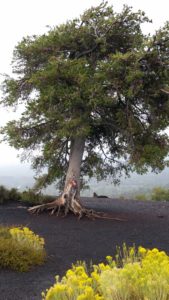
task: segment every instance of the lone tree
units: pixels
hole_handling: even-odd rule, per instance
[[[110,175],[115,182],[122,172],[128,173],[134,170],[141,173],[146,172],[149,168],[157,172],[162,170],[167,164],[166,158],[169,148],[169,138],[164,132],[169,123],[169,23],[167,23],[153,35],[144,35],[141,29],[141,25],[146,22],[151,22],[142,11],[134,12],[129,6],[124,6],[121,13],[117,13],[105,2],[84,12],[80,18],[52,28],[45,35],[26,37],[16,46],[14,51],[13,66],[14,78],[6,77],[3,83],[4,99],[0,102],[8,107],[24,104],[25,109],[18,121],[11,121],[1,130],[9,144],[17,149],[23,149],[25,155],[32,156],[32,165],[39,172],[46,168],[48,173],[38,178],[37,184],[45,186],[59,179],[64,186],[62,195],[52,203],[32,208],[33,212],[46,208],[54,210],[61,206],[65,208],[65,214],[70,210],[80,216],[84,213],[89,216],[90,212],[83,207],[78,200],[80,193],[80,179],[85,175],[102,179]]]

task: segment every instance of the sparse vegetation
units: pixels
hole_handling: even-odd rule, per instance
[[[157,201],[169,201],[169,189],[163,188],[161,187],[157,187],[153,189],[152,192],[151,199]]]
[[[17,201],[22,202],[26,204],[34,205],[44,203],[48,201],[53,201],[56,197],[49,195],[45,195],[41,193],[35,193],[33,190],[29,189],[25,191],[21,192],[16,189],[17,188],[8,189],[5,187],[1,185],[0,188],[0,204],[3,204],[9,202],[13,202]]]
[[[3,204],[8,202],[17,201],[25,204],[32,205],[36,205],[51,202],[57,198],[55,196],[47,195],[40,193],[36,193],[33,189],[29,189],[22,192],[19,191],[15,188],[8,189],[0,184],[0,204]],[[149,192],[142,193],[130,196],[130,198],[141,201],[155,200],[156,201],[169,201],[169,189],[162,187],[155,187]],[[124,200],[126,199],[126,196],[120,196],[119,199]]]
[[[25,203],[34,205],[39,204],[40,204],[50,201],[52,201],[57,198],[56,197],[49,195],[45,195],[41,193],[36,193],[32,190],[30,189],[21,193],[21,197],[20,201]]]
[[[156,187],[154,188],[148,193],[137,194],[134,198],[137,200],[142,201],[152,200],[157,201],[169,201],[169,190],[168,188],[160,187]]]
[[[137,194],[135,198],[137,200],[142,201],[146,201],[147,199],[147,195],[142,193],[143,194]]]
[[[91,271],[88,270],[85,263],[79,263],[72,266],[72,269],[68,270],[63,278],[56,277],[56,284],[48,290],[46,294],[42,293],[43,300],[71,300],[75,299],[80,300],[142,300],[151,300],[169,300],[169,258],[164,251],[159,251],[158,249],[148,250],[140,246],[136,252],[135,246],[128,249],[125,244],[122,251],[123,257],[121,256],[121,252],[118,252],[114,261],[111,256],[107,256],[107,263],[101,263],[93,266]],[[120,261],[121,267],[118,266]]]
[[[21,197],[21,194],[16,190],[18,189],[13,188],[9,190],[3,186],[1,184],[0,189],[0,204],[4,204],[3,203],[11,200],[12,199],[14,201],[19,201]]]
[[[31,267],[35,265],[39,265],[43,264],[45,260],[46,254],[44,247],[44,239],[32,232],[29,228],[25,227],[21,228],[22,227],[15,227],[11,228],[7,227],[2,227],[1,225],[0,230],[0,267],[5,268],[9,268],[18,271],[23,272],[28,271]]]

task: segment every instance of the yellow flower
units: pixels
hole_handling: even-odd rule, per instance
[[[146,254],[147,250],[144,248],[140,246],[138,249],[138,253],[142,256],[144,256]]]
[[[86,287],[85,288],[84,293],[78,296],[77,299],[78,300],[94,300],[95,299],[94,294],[94,292],[92,288],[88,286]]]
[[[112,261],[112,256],[106,256],[106,260],[108,261]]]
[[[97,272],[93,271],[91,274],[91,276],[95,281],[99,281],[100,276]]]
[[[168,299],[169,291],[169,257],[164,251],[160,251],[156,248],[149,250],[139,246],[138,253],[133,246],[127,250],[126,246],[124,254],[123,267],[120,268],[113,260],[111,256],[107,256],[106,258],[109,264],[101,263],[97,265],[93,265],[93,272],[88,276],[85,265],[75,266],[70,270],[67,271],[66,276],[65,275],[59,283],[57,277],[57,284],[47,292],[47,295],[52,295],[52,297],[45,298],[45,300],[63,299],[74,300],[97,300],[120,299],[133,299],[133,294],[136,299],[152,300],[157,299]]]
[[[45,299],[48,300],[50,300],[55,299],[55,295],[57,295],[59,300],[59,296],[63,296],[65,295],[65,299],[66,297],[67,286],[62,284],[57,284],[55,285],[48,290],[47,294]]]
[[[101,263],[98,265],[100,270],[102,271],[106,270],[110,270],[111,269],[109,265],[105,265],[104,263]]]
[[[38,250],[43,249],[45,243],[43,238],[41,238],[30,230],[30,229],[26,227],[20,228],[22,227],[14,227],[16,228],[12,228],[9,230],[12,237],[20,243],[23,244],[28,244],[32,247]]]
[[[66,277],[70,277],[74,275],[74,273],[70,268],[66,273]]]
[[[151,253],[154,254],[158,254],[159,252],[160,251],[156,248],[155,248],[151,250]]]

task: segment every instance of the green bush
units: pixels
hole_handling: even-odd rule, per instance
[[[128,248],[124,245],[123,250],[118,252],[114,261],[111,256],[107,256],[107,263],[101,263],[97,265],[93,265],[92,271],[87,270],[85,263],[74,265],[68,270],[63,278],[56,277],[56,282],[46,293],[42,293],[43,300],[121,300],[169,300],[169,258],[166,253],[157,249],[150,250],[140,247],[136,251],[135,247]]]
[[[32,204],[42,204],[45,200],[45,196],[41,194],[37,193],[39,194],[37,194],[30,189],[21,193],[21,199],[20,201],[25,203]]]
[[[151,199],[157,201],[169,201],[169,189],[166,189],[161,187],[157,187],[152,190]]]
[[[21,193],[15,188],[13,188],[9,190],[9,196],[8,196],[10,201],[20,201],[21,199]]]
[[[9,190],[8,190],[3,186],[1,184],[0,189],[0,204],[5,203],[3,202],[9,201]]]
[[[0,226],[0,238],[9,239],[11,238],[11,235],[8,227],[6,227]]]
[[[29,228],[25,227],[21,228],[22,227],[16,227],[10,228],[1,226],[0,229],[0,267],[13,269],[14,270],[23,272],[29,270],[32,266],[36,265],[40,265],[44,263],[46,257],[46,253],[44,247],[44,239],[39,237],[39,236],[34,234]]]
[[[20,202],[21,200],[21,202],[33,205],[36,205],[52,201],[57,197],[46,195],[41,194],[43,193],[36,193],[32,190],[30,188],[29,190],[25,191],[20,194],[21,196]]]
[[[36,205],[48,202],[53,201],[56,197],[48,195],[44,195],[41,193],[36,193],[31,189],[25,190],[27,191],[19,192],[16,188],[8,189],[4,186],[0,186],[0,204],[3,204],[10,201],[17,201],[22,202],[25,204]]]
[[[146,201],[147,200],[147,196],[144,194],[137,194],[135,197],[136,200],[142,201]]]
[[[17,191],[18,190],[14,188],[8,189],[5,187],[1,185],[0,188],[0,204],[1,204],[11,201],[20,201],[21,199],[21,193]]]

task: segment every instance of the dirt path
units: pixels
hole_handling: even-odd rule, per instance
[[[93,221],[86,219],[78,221],[75,217],[70,215],[66,218],[51,216],[44,214],[38,216],[30,215],[25,208],[18,208],[17,205],[0,206],[0,223],[7,225],[26,225],[36,233],[45,238],[48,257],[46,264],[27,273],[18,273],[8,270],[0,270],[0,300],[40,300],[42,291],[51,286],[55,280],[55,275],[63,275],[67,269],[71,267],[71,264],[79,260],[96,263],[103,261],[106,255],[111,255],[115,254],[116,246],[121,246],[125,241],[127,245],[137,244],[137,246],[141,245],[148,248],[156,247],[169,253],[169,203],[161,202],[144,202],[125,200],[99,199],[84,198],[82,199],[86,206],[96,209],[99,211],[111,212],[112,216],[126,219],[126,222],[121,222],[109,220],[98,220]]]

